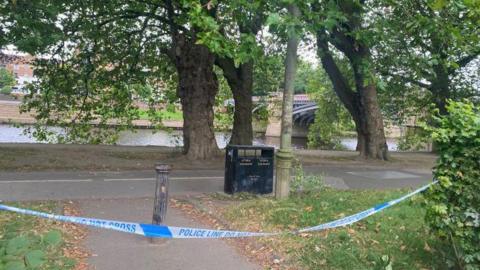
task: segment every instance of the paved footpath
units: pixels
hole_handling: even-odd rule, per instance
[[[0,199],[7,201],[36,200],[90,199],[123,198],[131,198],[150,197],[153,193],[152,189],[155,179],[155,171],[145,171],[92,172],[72,172],[0,173]],[[322,166],[311,166],[303,168],[307,174],[325,175],[326,184],[335,188],[344,189],[365,189],[412,188],[421,186],[431,181],[431,172],[423,170],[416,170],[354,167]],[[222,192],[224,172],[220,170],[176,170],[171,172],[170,179],[170,192],[174,195],[196,194],[201,193]]]
[[[151,171],[89,172],[49,172],[27,173],[0,173],[0,200],[9,201],[34,200],[78,200],[83,216],[149,223],[152,215],[155,173]],[[144,270],[155,269],[234,269],[262,269],[248,261],[231,247],[221,240],[171,240],[161,245],[152,245],[146,238],[98,229],[91,229],[85,245],[96,255],[90,258],[92,269],[107,270],[140,269]],[[327,185],[341,189],[354,189],[377,188],[375,189],[417,187],[431,181],[431,174],[427,171],[398,169],[328,166],[304,167],[306,174],[324,174]],[[170,196],[217,192],[223,191],[223,170],[207,170],[185,171],[172,171],[170,178]],[[202,226],[170,208],[166,219],[168,225],[196,227]]]
[[[261,269],[261,267],[249,262],[232,247],[228,245],[224,241],[217,239],[198,239],[192,240],[182,239],[168,240],[163,243],[153,244],[146,238],[139,236],[98,229],[91,229],[85,243],[95,255],[89,259],[89,264],[99,270],[126,270],[130,269],[153,270],[163,269],[168,270],[222,270],[226,269],[239,270]],[[127,200],[109,199],[107,200],[81,200],[80,204],[83,214],[93,217],[147,222],[151,222],[153,199],[131,199]],[[174,209],[168,209],[167,225],[198,227],[202,226],[188,219]]]

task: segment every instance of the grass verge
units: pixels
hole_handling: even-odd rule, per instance
[[[47,269],[51,270],[70,269],[85,269],[86,265],[80,263],[81,257],[87,256],[76,246],[82,237],[83,233],[79,227],[38,218],[4,211],[0,211],[0,270]],[[53,212],[59,209],[60,204],[55,202],[47,202],[43,203],[28,203],[16,204],[15,206],[28,208],[40,211]]]
[[[347,227],[308,234],[294,235],[287,234],[280,237],[257,239],[268,249],[272,249],[283,256],[282,260],[277,260],[278,268],[293,269],[444,269],[441,258],[447,251],[443,250],[441,242],[430,234],[424,220],[424,211],[421,205],[421,196],[417,196],[412,199],[401,203],[380,213]],[[228,206],[221,212],[232,228],[244,230],[282,231],[312,226],[358,212],[379,203],[399,197],[407,192],[406,190],[386,191],[342,191],[324,188],[315,192],[309,192],[291,196],[288,200],[276,201],[270,198],[251,198]]]
[[[181,111],[174,111],[174,112],[166,110],[164,110],[156,112],[158,117],[159,117],[163,120],[169,120],[182,121],[183,119],[183,115]],[[150,118],[148,111],[144,110],[139,110],[139,113],[140,119],[145,120],[149,120]]]

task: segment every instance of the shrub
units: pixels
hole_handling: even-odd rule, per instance
[[[5,94],[7,95],[11,93],[12,89],[16,82],[14,77],[9,71],[4,68],[0,68],[0,93]]]
[[[463,103],[450,101],[447,107],[448,115],[443,116],[435,115],[432,126],[428,128],[436,145],[439,156],[433,175],[440,183],[433,186],[426,195],[427,211],[426,219],[433,231],[452,245],[455,260],[449,260],[450,266],[462,269],[480,269],[480,115],[479,108],[468,102]]]

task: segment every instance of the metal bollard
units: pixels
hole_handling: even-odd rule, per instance
[[[163,224],[166,218],[167,209],[168,203],[168,194],[169,176],[170,166],[166,164],[156,164],[155,168],[156,172],[156,180],[155,191],[154,208],[153,213],[152,224],[156,225]],[[154,238],[151,238],[151,242],[154,243]]]

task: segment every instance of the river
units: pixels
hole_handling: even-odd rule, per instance
[[[154,132],[150,129],[138,129],[134,131],[125,131],[120,133],[117,143],[119,145],[138,146],[145,146],[149,145],[160,146],[183,146],[182,131],[178,130],[170,131],[170,132],[161,130]],[[13,126],[5,124],[0,124],[0,143],[41,143],[34,138],[27,135],[23,134],[23,128]],[[278,147],[280,143],[279,138],[259,136],[254,139],[254,145],[268,145]],[[225,147],[230,137],[230,134],[225,132],[216,132],[215,134],[218,146],[221,148]],[[341,141],[342,145],[348,150],[355,150],[356,144],[356,138],[342,138]],[[294,148],[301,149],[306,148],[307,140],[304,138],[292,138],[292,143]],[[397,143],[395,139],[388,139],[387,142],[390,150],[395,151],[397,150]]]

